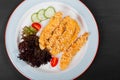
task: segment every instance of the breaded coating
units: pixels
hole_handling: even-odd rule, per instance
[[[52,49],[53,46],[55,46],[57,39],[58,41],[59,36],[61,36],[65,30],[65,26],[64,26],[67,22],[67,17],[63,18],[63,19],[60,24],[59,27],[57,27],[53,33],[53,34],[49,40],[49,45],[48,43],[47,47],[49,50]]]
[[[40,48],[43,49],[46,47],[46,42],[47,44],[50,37],[51,37],[53,32],[59,25],[62,19],[62,13],[61,12],[57,12],[50,20],[46,27],[45,27],[41,33],[39,41],[40,45]]]
[[[68,69],[68,67],[70,63],[73,58],[81,48],[86,42],[88,39],[89,33],[85,32],[87,33],[85,33],[74,42],[69,48],[70,49],[68,49],[64,52],[63,52],[60,62],[60,68],[61,70],[65,70],[67,67]]]
[[[70,46],[72,43],[73,45],[73,43],[77,38],[80,31],[80,27],[76,21],[74,19],[75,27],[75,31],[71,39],[69,39],[69,40],[66,44],[63,49],[63,51],[67,50]]]
[[[68,16],[66,18],[66,24],[63,26],[65,26],[65,30],[61,36],[60,35],[56,41],[55,39],[55,43],[51,51],[50,51],[52,55],[55,55],[59,53],[63,50],[64,47],[67,43],[72,37],[75,31],[75,23],[73,19]]]

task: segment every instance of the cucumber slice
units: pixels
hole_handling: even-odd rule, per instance
[[[31,17],[32,22],[40,22],[40,21],[37,16],[38,14],[37,13],[33,13]]]
[[[51,6],[49,7],[45,10],[45,15],[44,13],[45,17],[50,18],[53,16],[54,16],[55,12],[56,12],[54,8],[54,7]]]
[[[48,19],[44,16],[44,11],[46,10],[42,9],[38,11],[38,19],[41,21]]]

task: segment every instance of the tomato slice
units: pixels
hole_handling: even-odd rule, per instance
[[[52,57],[51,61],[50,62],[52,67],[55,67],[56,66],[58,62],[58,58],[56,57]]]
[[[32,27],[36,29],[37,30],[38,30],[42,27],[41,26],[39,23],[35,22],[33,24],[32,22]]]

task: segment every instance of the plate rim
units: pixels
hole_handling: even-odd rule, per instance
[[[22,6],[23,3],[26,2],[25,0],[21,2],[20,2],[12,12],[10,15],[9,20],[8,18],[7,24],[5,28],[4,39],[5,48],[8,56],[10,60],[10,61],[17,71],[21,74],[28,79],[32,79],[22,73],[20,70],[18,70],[12,61],[9,55],[9,53],[6,46],[6,34],[7,28],[11,18],[12,18],[12,17],[14,13],[18,8],[18,7]],[[89,63],[89,64],[83,72],[74,78],[75,79],[79,77],[85,73],[91,65],[95,59],[96,56],[98,51],[100,40],[100,36],[98,26],[94,16],[90,10],[82,1],[78,0],[78,1],[82,3],[86,9],[90,12],[90,14],[94,20],[97,30],[98,34],[98,42],[95,55],[94,56],[92,59],[94,59],[90,62],[92,63]]]

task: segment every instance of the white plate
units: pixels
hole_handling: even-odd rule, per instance
[[[45,1],[39,0],[35,0],[37,1],[31,0],[25,0],[27,1],[23,1],[15,10],[11,16],[8,22],[6,30],[5,39],[6,47],[8,54],[9,57],[11,61],[17,70],[25,76],[30,79],[39,80],[70,80],[75,78],[82,74],[90,65],[95,57],[98,46],[99,37],[98,33],[98,29],[94,18],[91,13],[88,9],[83,3],[78,0],[73,0],[69,1],[65,0],[43,0]],[[79,24],[81,27],[81,31],[80,35],[85,32],[89,32],[90,34],[90,35],[87,42],[85,46],[82,47],[82,48],[75,57],[71,63],[69,67],[69,68],[64,71],[59,70],[59,68],[58,66],[55,68],[54,69],[49,66],[49,64],[46,65],[39,68],[34,68],[27,64],[23,61],[18,58],[17,58],[19,53],[17,44],[19,41],[20,35],[19,35],[21,30],[24,26],[29,25],[32,23],[31,20],[31,15],[39,10],[43,8],[47,8],[48,6],[52,6],[57,10],[55,11],[59,11],[63,12],[64,16],[68,15],[75,19]],[[42,24],[42,28],[45,26],[48,21],[47,21],[40,23]]]

